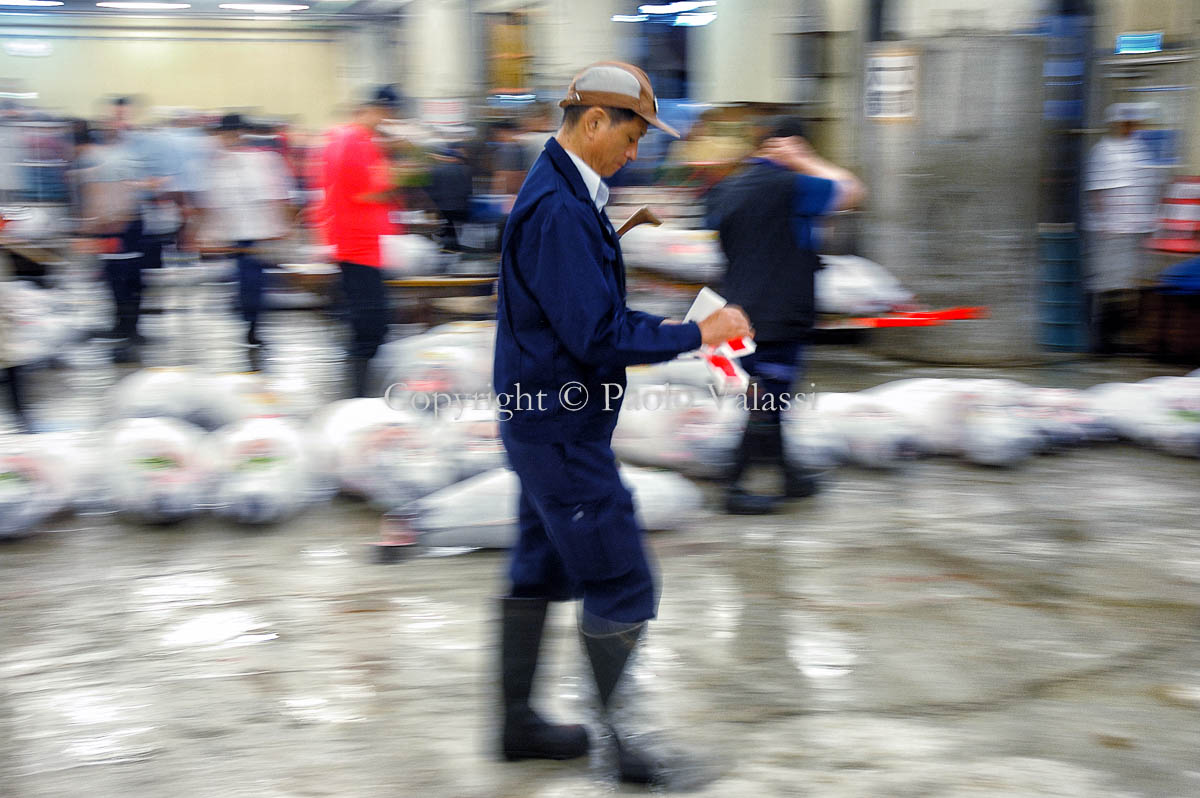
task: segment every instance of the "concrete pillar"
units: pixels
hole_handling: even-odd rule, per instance
[[[711,24],[689,30],[688,61],[694,99],[705,102],[787,102],[792,88],[785,79],[791,72],[789,35],[785,22],[793,19],[795,3],[783,0],[722,0],[715,8],[718,16]]]
[[[462,98],[472,95],[478,90],[475,64],[478,54],[473,42],[469,3],[465,0],[414,0],[405,7],[407,64],[405,90],[413,98]]]
[[[986,305],[992,310],[989,319],[956,322],[940,327],[884,330],[873,337],[871,347],[889,356],[948,363],[990,363],[1037,360],[1043,356],[1037,341],[1039,271],[1036,234],[1041,156],[1042,42],[1035,37],[971,34],[888,43],[881,48],[916,55],[915,115],[897,120],[865,119],[862,104],[857,113],[863,124],[864,177],[870,193],[862,232],[862,254],[884,265],[922,302],[933,307]]]
[[[630,5],[620,0],[546,0],[537,11],[530,14],[532,46],[534,54],[533,79],[539,94],[546,93],[553,97],[561,96],[572,78],[583,66],[602,60],[629,60],[631,52],[629,44],[636,31],[633,24],[611,21],[613,15],[631,13]]]

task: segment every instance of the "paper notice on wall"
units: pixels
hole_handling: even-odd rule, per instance
[[[865,116],[870,119],[893,120],[915,119],[917,106],[917,55],[912,53],[887,53],[867,56],[865,84]]]

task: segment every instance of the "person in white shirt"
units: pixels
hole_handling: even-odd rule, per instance
[[[1156,228],[1162,176],[1154,167],[1151,153],[1134,134],[1147,117],[1147,109],[1142,103],[1120,103],[1109,106],[1105,116],[1111,130],[1093,148],[1088,159],[1084,181],[1085,198],[1084,221],[1086,248],[1085,286],[1089,296],[1093,352],[1112,355],[1120,347],[1123,334],[1132,322],[1136,306],[1136,283],[1143,273],[1145,238]]]
[[[263,343],[258,334],[258,325],[262,304],[265,263],[259,251],[261,242],[285,237],[289,230],[285,210],[290,188],[290,176],[283,159],[276,153],[242,146],[242,135],[247,126],[240,114],[227,114],[216,129],[217,146],[209,163],[206,182],[200,196],[201,217],[198,226],[201,246],[231,248],[236,257],[241,315],[248,325],[246,343],[252,347],[261,347]]]
[[[176,108],[169,112],[169,125],[163,128],[161,133],[170,143],[178,163],[178,172],[172,179],[170,186],[179,204],[182,217],[182,224],[177,235],[177,243],[182,247],[191,233],[200,195],[205,186],[207,170],[215,148],[215,141],[207,133],[197,112],[187,108]]]

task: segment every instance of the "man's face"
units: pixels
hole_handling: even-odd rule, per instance
[[[363,107],[360,118],[365,126],[373,130],[377,130],[387,119],[391,118],[392,114],[389,109],[378,105],[368,105]]]
[[[114,104],[112,107],[111,117],[113,129],[124,130],[130,127],[132,123],[131,121],[133,116],[131,106],[127,104]]]
[[[614,126],[606,115],[593,132],[589,130],[588,143],[591,151],[585,159],[600,176],[605,178],[610,177],[629,161],[636,160],[639,142],[647,131],[648,124],[641,116]]]

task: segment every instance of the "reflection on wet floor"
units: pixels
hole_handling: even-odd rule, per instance
[[[688,531],[652,535],[663,584],[660,611],[635,672],[646,704],[668,730],[714,756],[725,776],[698,794],[709,796],[1200,796],[1200,547],[1195,503],[1200,463],[1130,447],[1104,446],[1033,460],[1019,470],[988,470],[946,460],[919,461],[892,473],[843,468],[823,493],[777,516],[751,520],[707,513]],[[205,517],[162,529],[132,526],[105,515],[71,517],[40,535],[0,546],[0,794],[30,798],[69,796],[593,796],[614,790],[592,762],[504,764],[495,758],[495,598],[503,586],[503,553],[418,558],[393,566],[374,565],[362,545],[378,533],[378,511],[341,498],[266,531],[247,531]],[[338,327],[320,316],[282,313],[265,329],[271,375],[307,385],[317,404],[339,391]],[[123,371],[94,342],[65,355],[72,368],[35,374],[36,416],[64,428],[96,417],[99,398]],[[541,704],[557,719],[589,718],[588,683],[574,633],[575,607],[562,606],[553,613],[541,674]],[[903,376],[943,376],[949,371],[877,361],[857,350],[821,348],[812,355],[812,378],[823,389],[855,389]],[[238,367],[237,329],[217,319],[196,326],[168,315],[147,325],[147,337],[175,343],[213,369]],[[1036,384],[1074,386],[1181,371],[1135,361],[1111,366],[1069,364],[1003,373]],[[146,363],[177,363],[179,355],[151,342]]]

